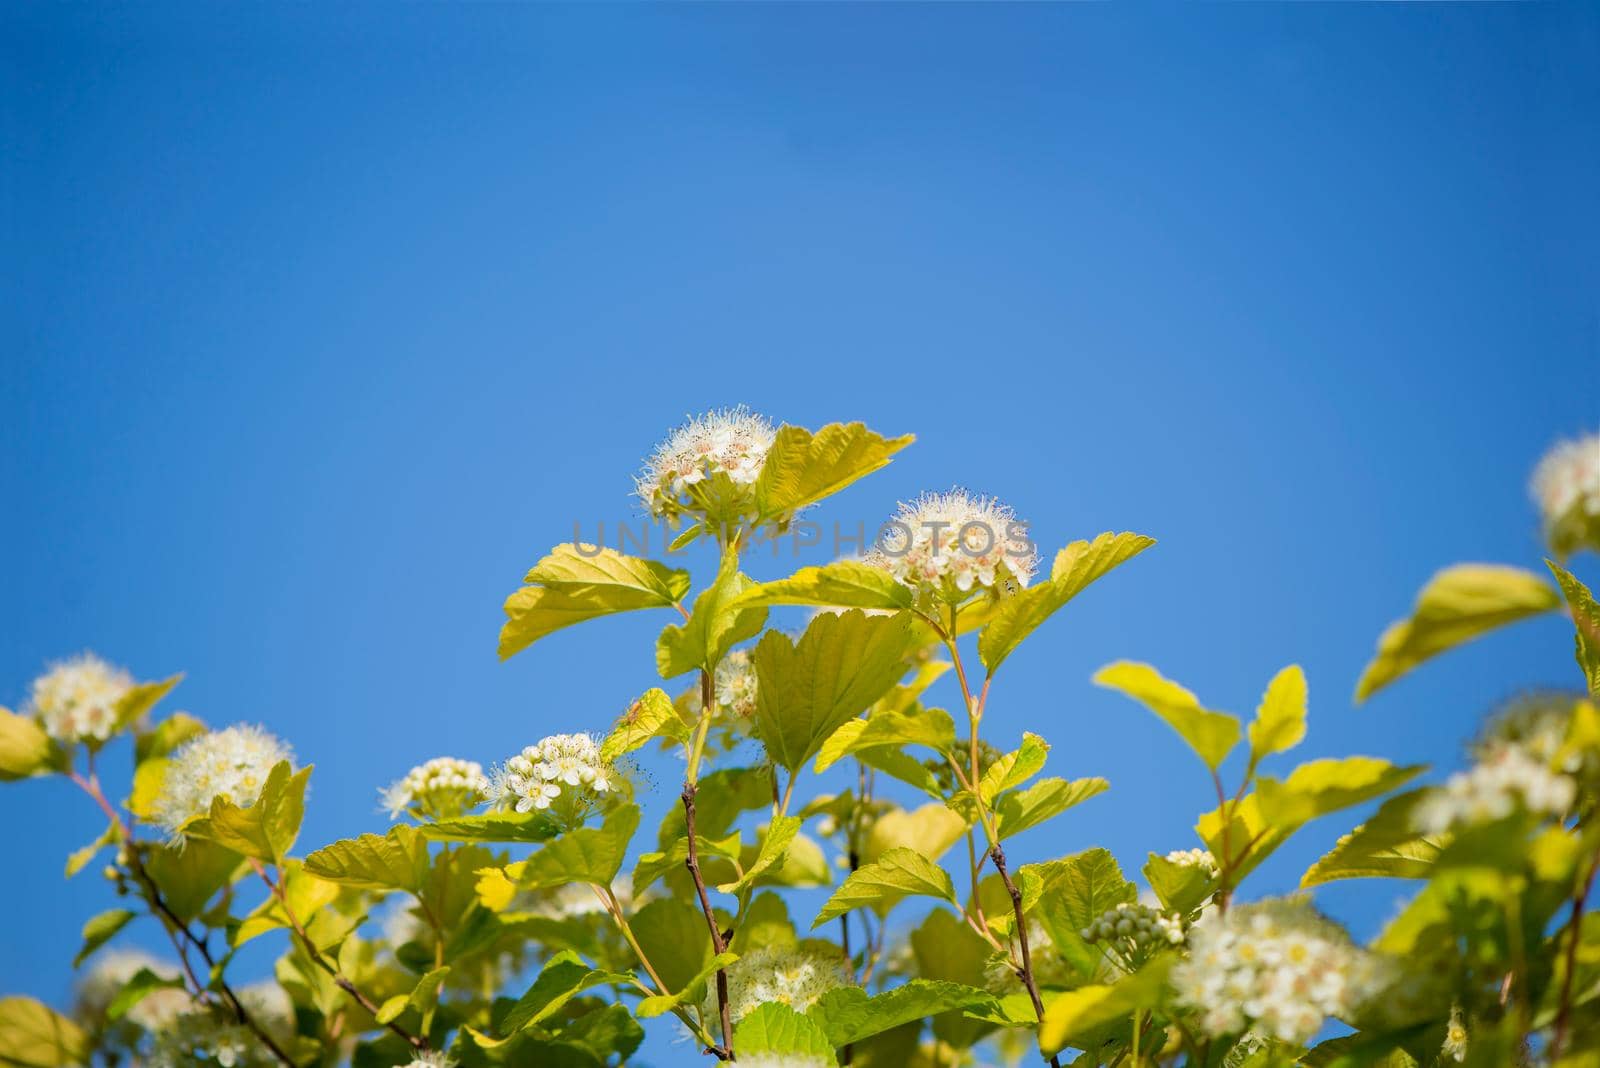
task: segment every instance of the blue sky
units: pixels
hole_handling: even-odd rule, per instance
[[[7,300],[0,302],[1,702],[15,706],[45,662],[89,646],[146,677],[189,672],[172,704],[215,722],[262,721],[316,765],[306,846],[377,827],[376,788],[440,751],[490,762],[553,730],[598,729],[653,680],[654,618],[619,619],[564,633],[503,665],[494,656],[501,601],[543,551],[583,524],[630,518],[630,477],[657,438],[687,413],[738,402],[803,426],[853,419],[920,439],[887,470],[828,501],[819,520],[876,524],[901,497],[958,483],[1011,501],[1047,551],[1106,529],[1136,529],[1161,541],[1045,627],[1002,673],[986,727],[1000,743],[1033,729],[1053,740],[1056,773],[1107,775],[1114,789],[1011,851],[1028,861],[1104,843],[1135,868],[1146,851],[1186,847],[1209,790],[1203,772],[1164,725],[1087,679],[1113,658],[1150,660],[1215,706],[1248,713],[1274,670],[1299,661],[1311,678],[1312,720],[1302,756],[1374,753],[1449,769],[1484,709],[1525,685],[1577,681],[1561,623],[1531,622],[1436,663],[1357,711],[1348,697],[1377,634],[1437,566],[1468,558],[1538,565],[1540,548],[1524,480],[1550,442],[1600,423],[1595,301],[1600,282],[1600,14],[1584,6],[1216,6],[1152,11],[1056,6],[114,7],[11,4],[0,15],[0,219]],[[93,873],[61,883],[63,857],[101,829],[87,803],[53,780],[0,788],[12,864],[0,934],[0,989],[64,999],[80,923],[109,902]],[[1337,821],[1310,827],[1245,887],[1280,892],[1347,827]],[[1365,935],[1393,911],[1403,886],[1350,883],[1320,900]],[[673,765],[659,764],[649,814],[672,803]],[[749,569],[772,578],[797,562],[763,558]]]

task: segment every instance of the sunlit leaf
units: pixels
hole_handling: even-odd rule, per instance
[[[1121,692],[1148,707],[1171,726],[1213,770],[1217,768],[1240,739],[1240,724],[1233,716],[1202,708],[1194,694],[1180,685],[1165,678],[1148,664],[1120,661],[1100,669],[1092,679],[1095,684]]]

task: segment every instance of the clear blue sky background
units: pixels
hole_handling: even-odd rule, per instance
[[[1484,709],[1529,683],[1576,683],[1568,634],[1555,619],[1523,625],[1433,665],[1357,711],[1348,696],[1378,633],[1436,567],[1465,558],[1539,564],[1525,476],[1551,441],[1600,423],[1595,293],[1600,292],[1600,14],[1582,6],[1221,6],[1146,11],[1055,6],[116,7],[10,4],[0,14],[1,259],[0,700],[15,706],[46,661],[89,646],[149,677],[189,672],[173,704],[216,722],[263,721],[317,765],[306,846],[376,827],[375,789],[439,751],[491,761],[550,731],[600,727],[653,680],[654,618],[620,619],[565,633],[503,665],[494,658],[501,600],[548,546],[631,515],[630,476],[656,439],[685,413],[739,401],[804,426],[851,418],[920,438],[890,469],[827,502],[819,519],[875,523],[903,496],[960,483],[1012,501],[1048,550],[1108,528],[1141,530],[1161,543],[1052,621],[1002,674],[988,729],[1003,742],[1030,728],[1053,739],[1057,774],[1106,774],[1114,790],[1013,849],[1025,861],[1105,843],[1133,868],[1147,851],[1186,847],[1209,790],[1203,771],[1160,722],[1087,679],[1112,658],[1148,659],[1216,706],[1248,713],[1274,670],[1298,660],[1312,680],[1310,756],[1370,752],[1450,769]],[[101,829],[87,803],[56,780],[0,787],[10,873],[0,889],[0,989],[64,999],[80,923],[109,900],[93,873],[62,884],[63,857]],[[1364,936],[1393,912],[1403,886],[1349,883],[1320,899]],[[1281,892],[1347,826],[1335,820],[1306,831],[1246,887]],[[650,813],[671,803],[674,766],[660,763]],[[795,564],[763,558],[751,570],[770,578]]]

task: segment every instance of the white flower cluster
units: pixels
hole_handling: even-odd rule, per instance
[[[381,792],[383,803],[392,818],[398,818],[401,813],[410,812],[420,818],[447,819],[460,816],[484,801],[489,796],[490,784],[479,763],[450,757],[437,757],[411,769],[404,778],[397,781]]]
[[[1171,981],[1181,1003],[1198,1013],[1201,1030],[1214,1038],[1237,1034],[1249,1027],[1271,1038],[1303,1046],[1319,1032],[1328,1017],[1346,1014],[1372,997],[1379,987],[1381,970],[1371,956],[1356,948],[1338,928],[1319,918],[1303,900],[1290,899],[1237,907],[1224,914],[1209,913],[1188,931],[1189,953],[1171,972]]]
[[[913,587],[935,586],[948,593],[966,594],[979,587],[988,589],[1010,582],[1025,587],[1034,575],[1037,559],[1024,524],[1016,519],[1011,509],[992,498],[983,498],[958,489],[946,493],[926,494],[902,504],[896,514],[885,524],[865,562],[886,570],[898,580]]]
[[[1531,813],[1556,817],[1564,816],[1576,796],[1577,785],[1573,777],[1557,772],[1523,747],[1509,744],[1490,744],[1475,767],[1455,774],[1442,786],[1430,791],[1418,804],[1412,818],[1419,830],[1436,835],[1457,827],[1503,819],[1521,807]]]
[[[1172,851],[1166,854],[1165,859],[1169,862],[1184,867],[1200,868],[1211,874],[1216,874],[1217,866],[1214,856],[1209,850],[1198,848]]]
[[[743,956],[728,969],[728,998],[731,1017],[735,1022],[764,1003],[779,1002],[799,1012],[805,1012],[829,991],[851,983],[841,955],[836,950],[831,952],[797,946],[759,948]],[[707,1016],[714,1017],[717,1011],[715,992],[710,991],[707,1002]]]
[[[1103,913],[1080,933],[1085,941],[1115,947],[1124,958],[1142,960],[1155,950],[1168,946],[1182,945],[1185,935],[1182,918],[1145,905],[1124,902]]]
[[[718,665],[714,677],[715,713],[746,719],[754,715],[756,707],[757,678],[753,663],[747,650],[741,649],[729,652]],[[691,691],[689,701],[691,709],[698,712],[700,705],[700,693],[698,687]]]
[[[189,820],[208,812],[214,800],[221,797],[240,807],[249,807],[258,800],[269,772],[276,764],[293,758],[289,746],[272,734],[254,725],[239,725],[201,735],[180,746],[170,757],[155,806],[155,820],[175,838],[181,838],[181,827]]]
[[[838,1062],[814,1054],[789,1052],[785,1053],[763,1052],[755,1054],[739,1054],[737,1063],[748,1068],[829,1068]]]
[[[457,1062],[446,1053],[441,1051],[429,1051],[416,1054],[413,1059],[403,1068],[452,1068]]]
[[[116,726],[116,707],[134,682],[128,673],[107,663],[92,653],[86,653],[52,665],[48,671],[33,682],[31,697],[24,711],[38,719],[47,734],[66,745],[82,741],[102,742],[109,738]]]
[[[1556,444],[1541,460],[1534,471],[1531,482],[1532,495],[1541,512],[1547,530],[1574,518],[1600,519],[1600,433]]]
[[[277,1065],[277,1060],[255,1034],[219,1008],[202,1006],[191,1002],[191,1010],[182,1014],[157,1034],[146,1068],[190,1068],[197,1064],[215,1064],[223,1068],[266,1068]],[[239,990],[240,1000],[251,1017],[278,1041],[284,1040],[293,1008],[284,992],[275,983],[263,982]]]
[[[499,772],[491,789],[499,806],[521,812],[547,809],[563,792],[563,787],[590,790],[599,795],[614,788],[615,769],[601,759],[598,744],[589,734],[580,733],[551,735],[510,758]]]
[[[636,480],[636,494],[655,517],[670,517],[694,508],[693,502],[685,499],[692,486],[723,475],[737,487],[748,487],[758,479],[776,431],[766,419],[741,407],[708,412],[675,429],[646,462],[645,470]]]

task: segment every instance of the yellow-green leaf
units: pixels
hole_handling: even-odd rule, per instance
[[[1002,795],[995,809],[998,825],[998,836],[1003,839],[1025,831],[1108,789],[1110,784],[1103,778],[1092,777],[1072,781],[1056,778],[1046,778],[1025,789]]]
[[[890,439],[869,430],[862,422],[828,424],[814,433],[802,427],[782,426],[776,433],[755,486],[755,499],[762,519],[783,521],[801,509],[884,467],[895,453],[915,440],[913,434]]]
[[[899,610],[911,607],[914,601],[913,590],[883,569],[852,560],[845,560],[824,565],[803,568],[788,578],[755,585],[740,596],[740,605],[793,605],[880,610]]]
[[[1075,541],[1057,554],[1050,578],[999,601],[979,637],[980,659],[990,676],[1029,634],[1090,584],[1155,543],[1153,539],[1129,532],[1117,533],[1105,532],[1091,541]]]
[[[277,864],[287,856],[298,835],[304,812],[304,794],[312,766],[294,772],[288,761],[281,761],[270,770],[256,803],[242,808],[223,797],[214,798],[209,814],[190,820],[182,829],[186,837],[210,840],[242,855]]]
[[[1088,985],[1060,994],[1048,1007],[1040,1023],[1039,1034],[1040,1050],[1047,1056],[1054,1055],[1071,1043],[1074,1038],[1085,1036],[1110,1024],[1130,1020],[1134,1011],[1153,1008],[1158,1005],[1173,958],[1164,954],[1147,964],[1137,972],[1109,985]]]
[[[508,618],[500,634],[499,655],[503,660],[556,630],[600,616],[648,608],[672,606],[689,590],[690,577],[686,571],[670,569],[661,563],[625,555],[601,546],[581,546],[570,544],[559,545],[526,574],[525,585],[506,600],[504,608]]]
[[[771,760],[792,773],[802,766],[839,727],[884,695],[906,671],[905,656],[910,644],[910,631],[901,617],[866,616],[859,609],[814,617],[797,644],[781,633],[769,630],[755,649],[753,660],[758,679],[756,719],[758,731]]]
[[[1378,758],[1354,756],[1313,760],[1299,766],[1281,783],[1263,776],[1256,781],[1262,815],[1274,827],[1297,826],[1315,818],[1368,801],[1399,787],[1426,769],[1421,765],[1397,766]]]
[[[1024,732],[1022,745],[1017,749],[1000,757],[986,769],[980,781],[979,792],[986,804],[992,803],[999,794],[1026,781],[1044,767],[1050,747],[1049,743],[1039,736],[1030,732]]]
[[[160,681],[140,683],[129,688],[117,701],[115,712],[115,730],[119,731],[129,726],[140,723],[163,697],[184,678],[181,673]]]
[[[1589,588],[1567,571],[1547,559],[1547,565],[1555,576],[1565,597],[1575,625],[1576,639],[1576,659],[1584,675],[1590,696],[1600,699],[1600,607]]]
[[[1367,665],[1357,685],[1355,699],[1359,703],[1430,658],[1496,628],[1558,608],[1561,598],[1541,577],[1520,568],[1485,564],[1462,564],[1440,571],[1428,582],[1419,595],[1411,617],[1392,624],[1380,637],[1375,658]]]
[[[815,769],[819,774],[846,756],[871,749],[909,745],[922,745],[942,755],[955,745],[954,723],[948,713],[941,709],[917,709],[909,712],[875,711],[869,718],[848,720],[824,742],[817,754]]]
[[[609,886],[618,872],[640,817],[638,805],[628,804],[615,809],[598,828],[582,828],[568,833],[548,843],[524,862],[520,878],[521,886],[530,889],[542,889],[573,883],[587,883]]]
[[[652,738],[661,737],[686,742],[690,736],[690,729],[678,712],[671,698],[660,688],[652,688],[631,704],[614,725],[601,746],[601,759],[610,762],[648,743]]]
[[[34,775],[48,769],[53,749],[48,735],[30,718],[22,716],[0,706],[0,781],[12,781]]]
[[[1386,801],[1369,821],[1338,840],[1334,847],[1307,870],[1300,881],[1301,888],[1308,888],[1340,880],[1359,878],[1427,878],[1447,839],[1423,834],[1416,830],[1413,815],[1415,805],[1422,795],[1413,791]]]
[[[895,808],[883,813],[873,821],[861,848],[861,859],[868,863],[878,860],[889,850],[899,847],[910,847],[936,863],[961,837],[968,827],[967,821],[941,802],[930,802],[912,810]]]
[[[1227,756],[1239,739],[1241,731],[1239,721],[1229,714],[1204,709],[1194,694],[1180,685],[1165,678],[1151,665],[1120,660],[1099,670],[1092,679],[1095,684],[1121,692],[1148,707],[1177,731],[1211,769],[1215,770]]]
[[[887,851],[874,863],[864,865],[848,877],[828,900],[812,925],[814,929],[831,919],[857,908],[872,907],[881,915],[904,897],[915,895],[935,897],[956,904],[953,882],[948,874],[916,849],[896,848]]]
[[[86,922],[82,930],[82,946],[73,961],[73,967],[77,968],[91,955],[124,928],[136,916],[132,911],[125,909],[112,909],[98,914]]]
[[[734,645],[758,634],[766,620],[767,608],[740,604],[741,595],[754,586],[755,582],[738,571],[738,554],[731,549],[724,551],[715,582],[696,599],[690,618],[681,625],[667,625],[657,641],[657,668],[662,678],[669,679],[695,669],[712,670]]]
[[[784,859],[801,826],[801,818],[796,816],[779,816],[772,821],[762,838],[756,858],[736,881],[720,884],[717,888],[720,892],[732,894],[740,892]]]
[[[1308,688],[1304,674],[1299,665],[1290,665],[1280,671],[1269,683],[1248,730],[1252,756],[1257,759],[1293,748],[1305,737],[1306,729]]]
[[[23,1068],[68,1068],[88,1064],[93,1050],[89,1038],[77,1025],[32,998],[14,996],[0,998],[0,1061]]]
[[[392,827],[385,835],[364,834],[354,839],[342,840],[313,852],[305,858],[304,867],[307,872],[327,881],[369,890],[403,890],[415,893],[421,889],[428,873],[429,857],[426,841],[416,828],[403,824]]]

